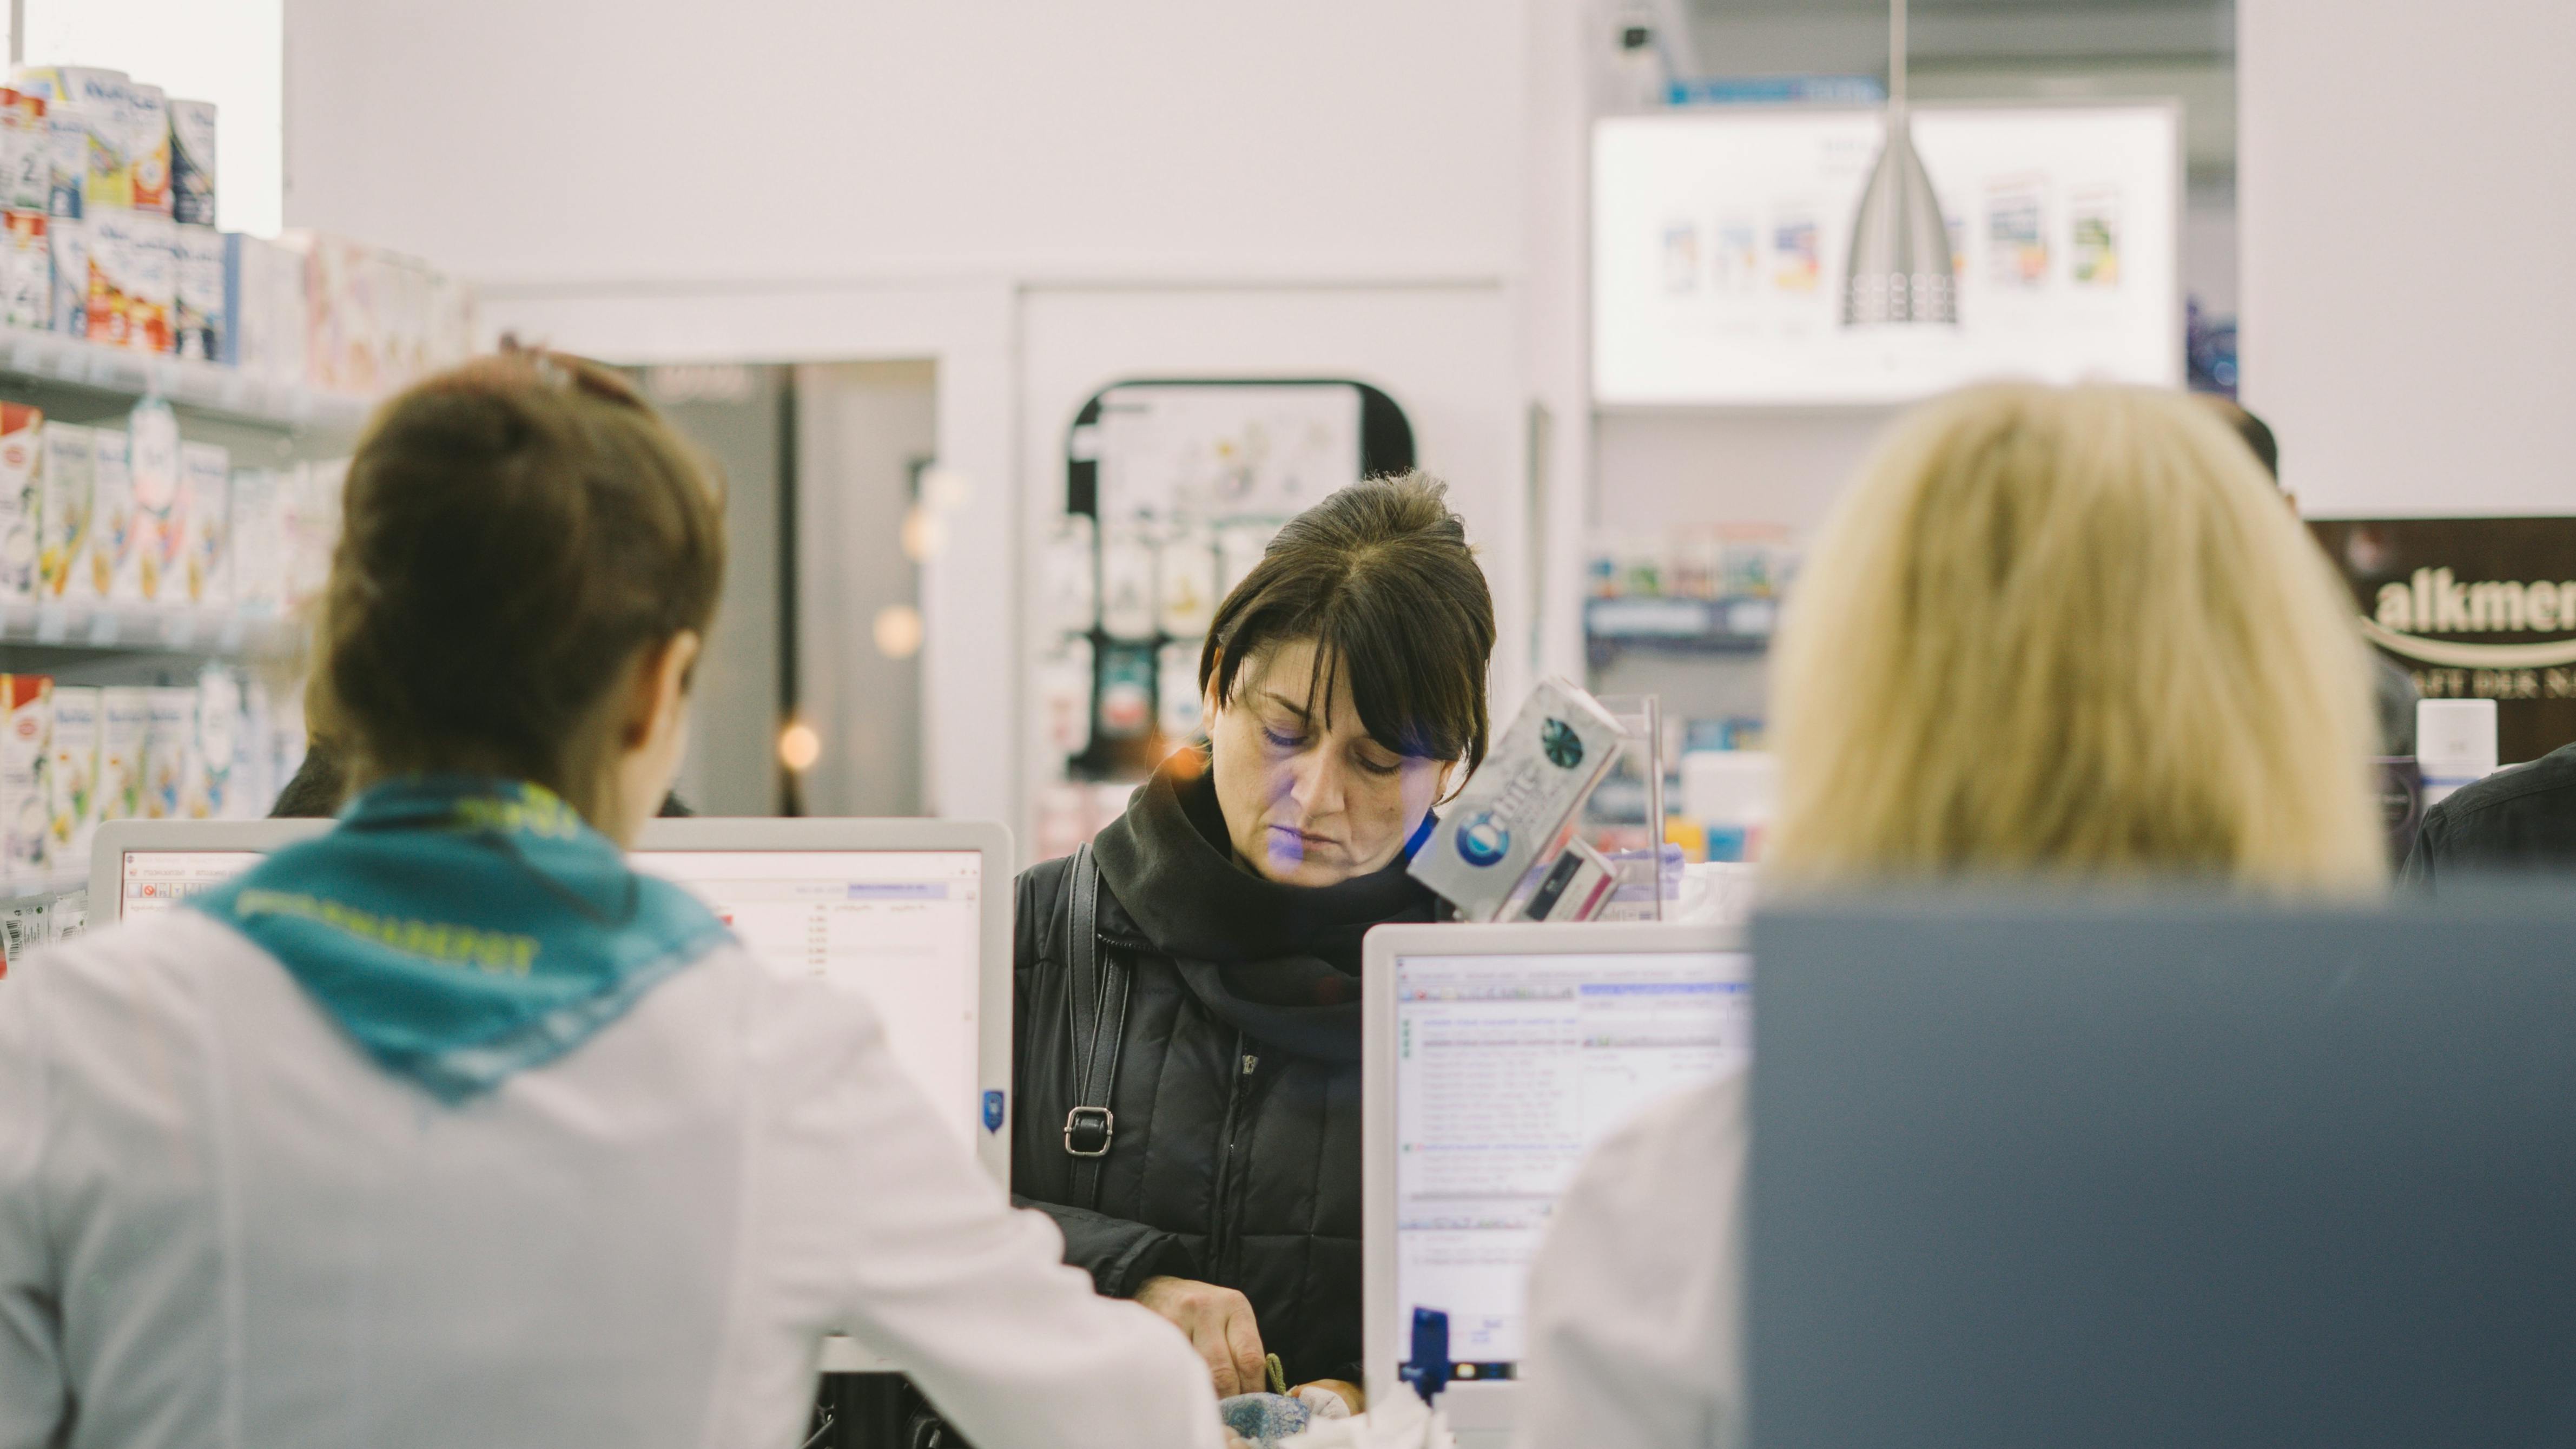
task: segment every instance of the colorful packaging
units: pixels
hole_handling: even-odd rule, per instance
[[[40,517],[45,421],[42,410],[25,404],[0,402],[0,600],[19,601],[34,597],[37,577],[38,523]]]
[[[211,228],[216,225],[216,105],[210,101],[172,100],[168,102],[170,186],[174,219],[181,225]]]
[[[0,162],[0,206],[49,211],[53,204],[53,134],[47,115],[47,104],[43,97],[0,88]]]
[[[0,288],[0,326],[40,330],[51,327],[55,303],[48,215],[40,209],[12,208],[0,214]]]
[[[231,476],[228,469],[209,474],[199,472],[193,475],[191,573],[194,601],[211,606],[230,606],[234,601],[234,553],[232,541]]]
[[[95,472],[94,430],[50,421],[42,431],[43,456],[37,470],[39,484],[37,564],[40,598],[84,597],[89,591],[89,572],[83,565],[90,544],[89,527]]]
[[[16,71],[11,85],[23,94],[34,94],[48,102],[49,118],[68,116],[81,138],[82,206],[74,215],[88,215],[105,208],[123,209],[134,206],[134,161],[136,114],[143,103],[125,72],[91,67],[21,67]],[[162,175],[166,186],[166,159]],[[166,111],[161,122],[166,131]]]
[[[135,406],[128,418],[128,462],[132,507],[128,554],[134,582],[133,592],[113,596],[161,601],[173,537],[179,527],[178,502],[181,479],[181,441],[174,412],[165,401],[148,400]]]
[[[142,812],[146,745],[150,728],[150,689],[110,686],[101,691],[101,724],[96,819],[102,821],[135,818]]]
[[[122,429],[103,428],[93,431],[93,475],[92,504],[88,530],[89,598],[100,600],[124,601],[141,599],[138,562],[134,555],[136,517],[128,433]]]
[[[50,677],[40,675],[0,674],[0,860],[9,876],[23,879],[44,874],[50,860],[51,801],[48,789],[51,768],[53,715]]]
[[[189,441],[180,443],[178,474],[174,499],[161,531],[160,598],[167,602],[195,604],[205,602],[206,588],[203,532],[210,502],[213,506],[212,517],[221,520],[230,466],[228,451],[218,445]]]
[[[52,288],[50,325],[53,331],[77,338],[87,337],[87,308],[91,253],[86,222],[56,214],[48,217]]]
[[[349,460],[340,459],[296,465],[282,491],[285,590],[281,605],[291,611],[318,596],[327,580],[331,555],[339,535],[341,498]]]
[[[1561,679],[1542,680],[1438,823],[1435,833],[1414,857],[1408,873],[1456,906],[1462,921],[1496,920],[1538,863],[1555,860],[1584,801],[1612,766],[1625,737],[1617,721],[1588,694]]]
[[[167,217],[132,211],[98,209],[94,196],[88,219],[90,258],[86,326],[91,341],[148,351],[171,351],[171,312],[174,302],[173,225]]]
[[[166,94],[161,87],[128,82],[126,105],[130,204],[138,212],[169,216],[172,211],[171,115]]]
[[[238,676],[219,666],[209,666],[200,676],[195,706],[196,734],[195,750],[196,770],[182,810],[186,819],[232,819],[237,762],[242,736],[243,712],[242,688]]]
[[[198,755],[196,710],[198,691],[187,687],[158,687],[144,690],[148,720],[143,756],[141,818],[154,819],[185,819],[185,808],[191,794],[201,788],[202,764]]]
[[[89,139],[88,125],[78,111],[50,103],[46,123],[46,148],[50,183],[47,204],[48,211],[56,220],[77,221],[84,215]]]
[[[87,859],[91,835],[98,820],[102,690],[93,687],[57,686],[53,692],[52,762],[48,784],[50,847],[55,860],[76,863]]]
[[[222,235],[208,228],[189,225],[173,225],[174,307],[173,311],[174,349],[181,358],[212,362],[221,356],[229,320],[225,304],[224,250]]]
[[[282,605],[283,547],[279,512],[280,478],[274,470],[247,467],[233,474],[230,497],[233,592],[236,603],[254,612],[273,613]]]

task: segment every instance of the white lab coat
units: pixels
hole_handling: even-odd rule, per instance
[[[1528,1341],[1514,1442],[1522,1449],[1729,1449],[1743,1444],[1741,1327],[1743,1194],[1748,1139],[1742,1070],[1660,1101],[1596,1147],[1561,1200],[1532,1268]]]
[[[1178,1331],[1141,1307],[1097,1297],[1045,1216],[1016,1210],[896,1068],[869,1007],[841,989],[776,976],[730,944],[667,981],[577,1050],[454,1109],[364,1060],[271,956],[216,920],[182,910],[40,953],[0,985],[0,1449],[354,1446],[796,1446],[804,1440],[822,1338],[843,1331],[903,1366],[980,1449],[1217,1445],[1220,1436],[1206,1370]]]

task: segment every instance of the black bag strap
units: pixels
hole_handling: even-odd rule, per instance
[[[1067,875],[1068,992],[1074,1105],[1068,1113],[1064,1130],[1065,1149],[1073,1159],[1074,1205],[1096,1210],[1100,1189],[1100,1169],[1114,1139],[1115,1118],[1110,1106],[1117,1074],[1129,996],[1128,966],[1116,953],[1101,951],[1098,929],[1099,869],[1090,844],[1077,847]]]

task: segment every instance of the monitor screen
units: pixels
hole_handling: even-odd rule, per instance
[[[632,856],[638,868],[685,886],[711,905],[757,957],[778,971],[839,982],[868,996],[885,1026],[889,1046],[909,1077],[937,1104],[973,1103],[978,1100],[980,940],[983,860],[977,850],[646,850]],[[119,920],[162,911],[256,863],[259,852],[237,850],[128,850],[122,855]],[[972,1145],[978,1130],[972,1113],[945,1110],[938,1114]]]
[[[1395,984],[1396,1282],[1401,1317],[1422,1306],[1447,1312],[1458,1378],[1511,1378],[1524,1347],[1525,1275],[1558,1197],[1588,1150],[1642,1107],[1750,1058],[1750,958],[1735,951],[1398,957]]]

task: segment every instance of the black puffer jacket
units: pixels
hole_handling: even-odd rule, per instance
[[[1017,882],[1013,1191],[1022,1203],[1051,1212],[1066,1233],[1068,1262],[1092,1273],[1102,1293],[1131,1297],[1144,1279],[1161,1273],[1234,1287],[1250,1300],[1267,1350],[1280,1354],[1290,1382],[1361,1376],[1361,1120],[1359,956],[1365,930],[1380,922],[1431,920],[1435,900],[1396,864],[1370,876],[1319,890],[1279,886],[1235,867],[1204,768],[1185,757],[1138,792],[1128,811],[1094,842],[1103,877],[1097,920],[1102,949],[1130,963],[1131,995],[1112,1106],[1116,1125],[1095,1211],[1076,1206],[1062,1126],[1073,1102],[1067,975],[1067,859],[1032,866]]]

